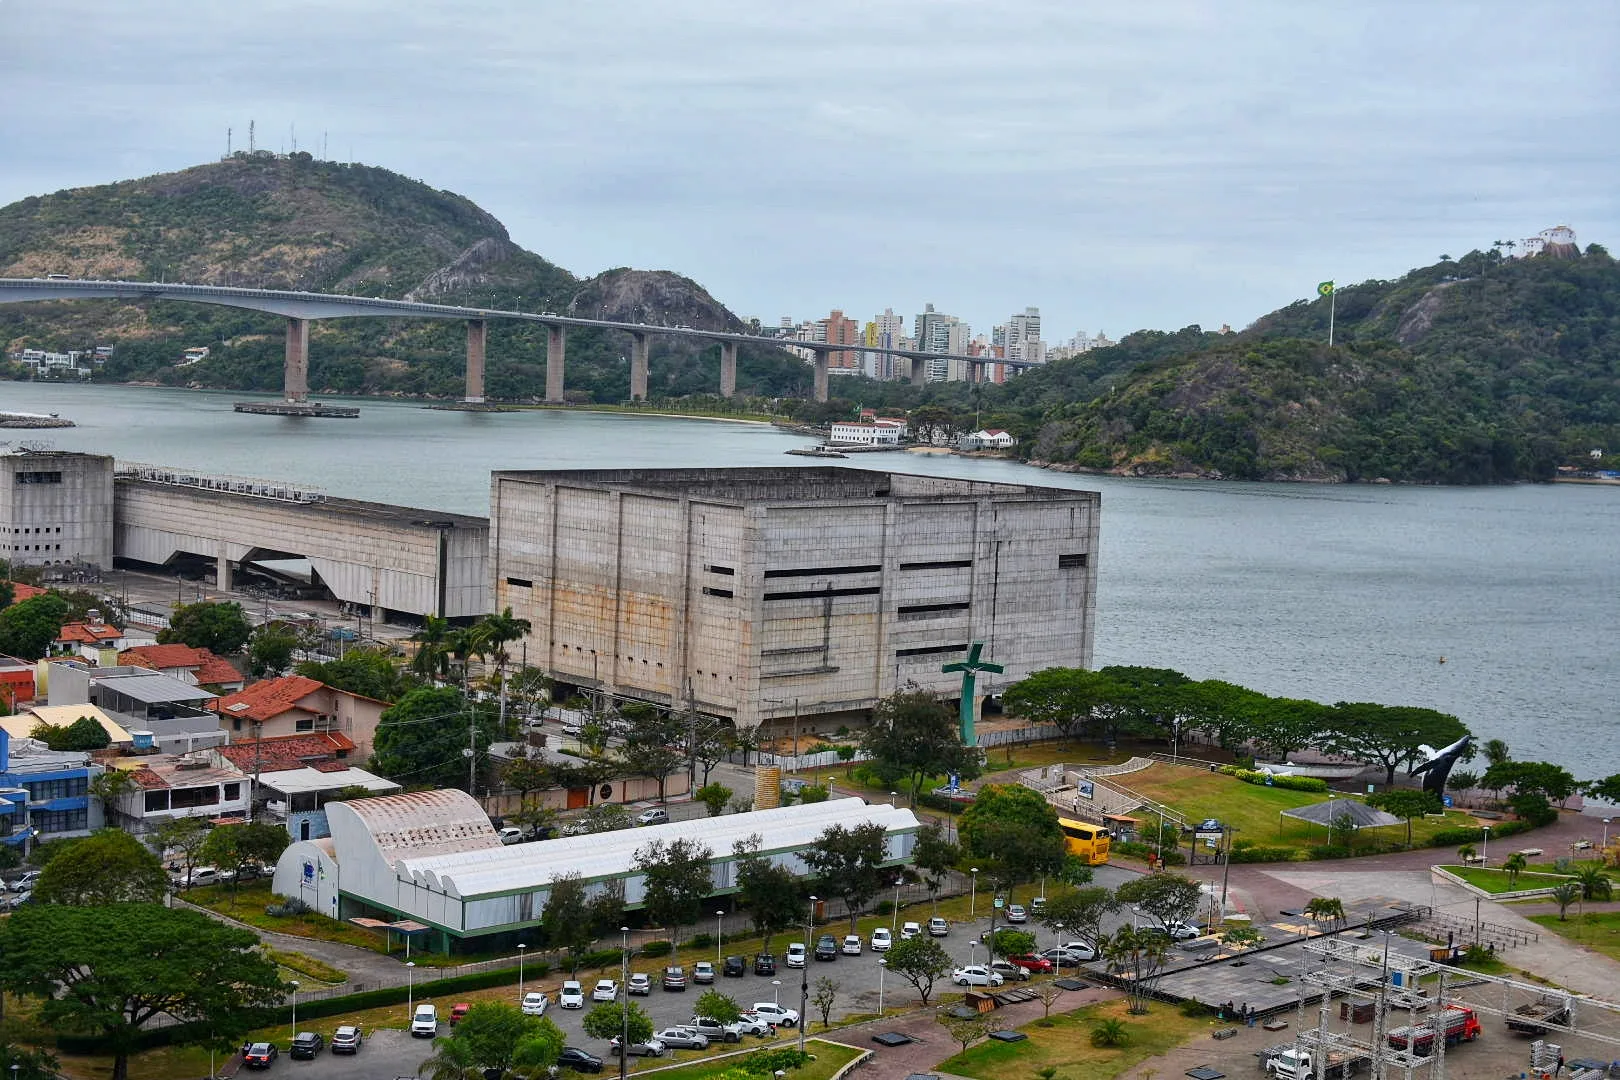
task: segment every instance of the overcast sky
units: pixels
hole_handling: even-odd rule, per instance
[[[1317,281],[1394,277],[1410,267],[1566,222],[1584,243],[1620,241],[1620,2],[1561,0],[1188,0],[863,0],[0,0],[0,201],[182,168],[223,154],[229,126],[240,149],[254,119],[261,149],[299,148],[386,167],[467,196],[504,221],[516,241],[582,276],[621,264],[689,274],[740,315],[814,317],[836,306],[864,320],[889,305],[909,318],[928,301],[984,330],[1027,306],[1041,307],[1048,342],[1086,331],[1238,325],[1312,292]]]

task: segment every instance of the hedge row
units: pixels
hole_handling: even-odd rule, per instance
[[[1243,769],[1236,766],[1229,765],[1220,767],[1220,773],[1235,777],[1247,783],[1263,786],[1271,786],[1284,789],[1316,793],[1326,793],[1329,789],[1327,782],[1321,778],[1281,775]]]

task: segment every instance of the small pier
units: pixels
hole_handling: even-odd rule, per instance
[[[330,418],[358,418],[360,411],[358,407],[329,405],[324,403],[304,401],[283,401],[279,402],[238,402],[234,404],[234,412],[267,415]]]

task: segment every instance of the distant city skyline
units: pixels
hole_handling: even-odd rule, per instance
[[[928,302],[986,329],[1026,306],[1040,307],[1048,340],[1082,327],[1118,338],[1133,330],[1247,324],[1312,292],[1326,278],[1347,285],[1567,223],[1587,242],[1620,243],[1620,161],[1620,6],[1606,0],[1494,6],[1378,0],[1301,5],[1272,0],[1141,5],[1015,0],[996,5],[900,0],[803,6],[708,0],[677,9],[643,0],[563,7],[487,0],[472,18],[462,5],[356,0],[283,0],[273,5],[196,4],[195,0],[14,0],[0,5],[0,87],[18,107],[0,112],[0,201],[164,172],[215,159],[254,122],[259,145],[376,164],[466,196],[503,221],[515,242],[584,277],[615,266],[674,270],[699,282],[731,310],[765,317],[841,310],[864,323],[885,306],[912,315]]]

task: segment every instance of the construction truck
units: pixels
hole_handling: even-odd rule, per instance
[[[1265,1071],[1278,1080],[1314,1080],[1316,1063],[1313,1051],[1290,1046],[1277,1048],[1277,1053],[1262,1057]],[[1371,1063],[1370,1055],[1357,1051],[1329,1051],[1325,1056],[1326,1076],[1335,1078],[1352,1076]]]
[[[1517,1007],[1505,1020],[1510,1030],[1538,1037],[1548,1034],[1549,1024],[1568,1025],[1571,1004],[1568,998],[1560,995],[1543,995],[1535,1002]]]
[[[1397,1028],[1388,1032],[1387,1043],[1392,1048],[1405,1051],[1409,1046],[1415,1056],[1430,1056],[1433,1052],[1437,1030],[1443,1026],[1446,1047],[1450,1047],[1464,1041],[1473,1041],[1481,1034],[1482,1028],[1474,1011],[1464,1006],[1452,1004],[1446,1007],[1442,1018],[1433,1018],[1422,1024]]]

